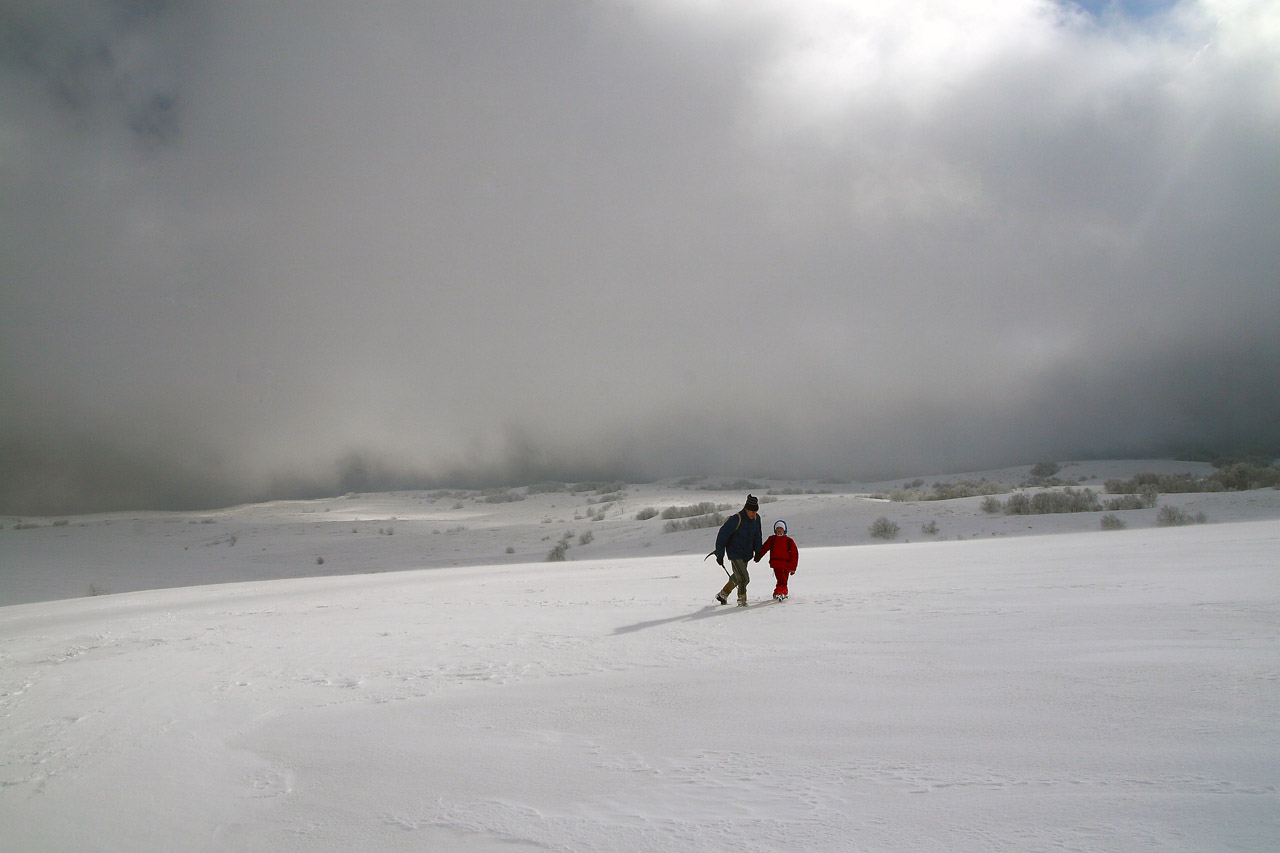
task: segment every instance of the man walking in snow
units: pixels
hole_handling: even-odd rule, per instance
[[[728,595],[737,587],[738,592],[738,606],[747,606],[746,588],[750,580],[747,567],[748,562],[761,553],[762,533],[758,513],[758,499],[749,493],[743,509],[725,521],[717,536],[715,553],[717,563],[723,567],[726,554],[731,562],[732,572],[727,583],[715,597],[721,605],[727,604]]]

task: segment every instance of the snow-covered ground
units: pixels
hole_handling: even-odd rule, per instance
[[[53,520],[5,519],[0,535],[0,660],[0,850],[973,850],[1256,851],[1280,849],[1280,490],[1161,498],[1209,517],[1207,525],[1156,528],[1154,510],[1123,511],[1129,530],[1102,533],[1097,515],[1011,517],[983,514],[979,499],[897,505],[867,495],[902,483],[843,485],[764,483],[758,493],[813,490],[827,494],[774,494],[763,519],[787,518],[802,551],[789,602],[771,603],[772,573],[755,564],[749,609],[714,605],[724,572],[704,555],[715,531],[662,533],[663,519],[636,520],[639,510],[708,501],[741,504],[744,490],[704,491],[698,485],[628,485],[621,499],[562,491],[494,505],[463,494],[407,493],[252,506],[205,513],[131,513]],[[1068,466],[1059,476],[1093,483],[1142,470],[1204,472],[1188,463],[1104,462]],[[881,514],[901,524],[900,542],[878,545],[866,529]],[[568,563],[541,561],[569,533]],[[1026,471],[973,474],[1016,484]]]

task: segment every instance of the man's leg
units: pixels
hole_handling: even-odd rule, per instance
[[[747,567],[749,563],[745,560],[741,560],[733,559],[731,563],[733,570],[732,579],[732,583],[736,584],[738,591],[738,602],[740,606],[746,604],[747,599],[746,590],[750,579]]]

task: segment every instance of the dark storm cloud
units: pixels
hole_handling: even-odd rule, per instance
[[[1076,4],[870,4],[653,0],[624,4],[384,4],[16,3],[0,15],[0,504],[14,511],[222,503],[268,496],[421,484],[660,476],[704,471],[785,476],[882,476],[1090,454],[1273,444],[1280,418],[1278,379],[1280,48],[1267,4],[1220,0],[1088,13]]]

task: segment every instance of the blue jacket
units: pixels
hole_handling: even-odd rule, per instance
[[[758,512],[755,519],[748,518],[745,508],[727,519],[721,527],[717,536],[715,553],[718,560],[722,560],[726,553],[730,560],[752,560],[762,547],[762,530]]]

